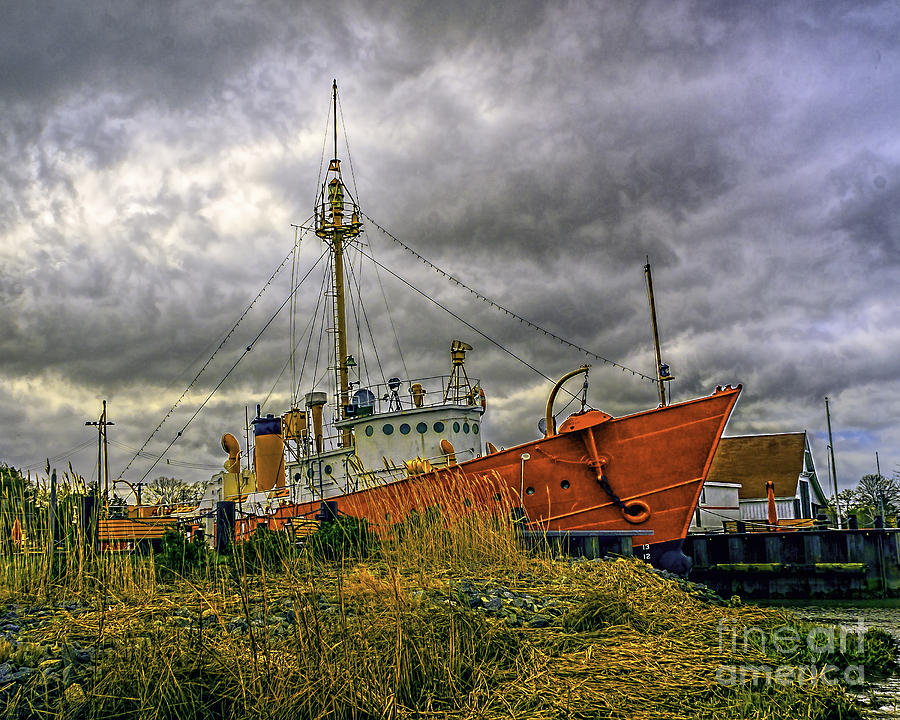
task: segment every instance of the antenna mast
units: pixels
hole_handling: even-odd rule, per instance
[[[647,284],[648,293],[651,315],[651,322],[655,353],[659,401],[659,407],[667,407],[665,383],[674,379],[669,373],[669,367],[662,362],[654,295],[653,291],[651,269],[649,258],[647,255],[647,261],[644,268]]]
[[[316,222],[316,235],[330,244],[332,257],[332,280],[334,331],[335,381],[338,419],[342,420],[347,417],[346,409],[349,403],[349,370],[347,348],[344,273],[343,255],[345,242],[358,236],[363,228],[359,220],[359,208],[342,181],[337,144],[337,85],[334,79],[332,91],[334,154],[315,210]],[[341,447],[349,447],[352,443],[352,433],[347,427],[341,430]],[[353,207],[349,224],[345,224],[344,199],[349,196]]]

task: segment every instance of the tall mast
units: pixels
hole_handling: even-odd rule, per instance
[[[648,255],[644,268],[647,284],[648,293],[651,315],[651,322],[655,352],[659,401],[659,407],[666,407],[666,402],[665,381],[672,379],[668,371],[668,366],[662,365],[660,343],[652,281],[651,268]]]
[[[343,255],[345,242],[358,236],[362,230],[358,207],[354,201],[349,225],[344,223],[344,201],[346,196],[353,200],[342,180],[337,150],[337,85],[335,80],[333,84],[333,122],[334,156],[330,162],[316,211],[316,234],[330,245],[332,258],[332,282],[334,321],[334,333],[335,381],[338,409],[338,419],[346,419],[350,387],[347,348],[344,273]],[[348,427],[341,430],[341,447],[352,445],[352,435]]]

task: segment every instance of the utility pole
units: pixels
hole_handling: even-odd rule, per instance
[[[879,484],[879,490],[880,512],[882,518],[882,522],[886,525],[886,521],[884,509],[884,491],[883,478],[880,471],[880,464],[878,451],[875,451],[877,473]]]
[[[98,429],[98,485],[102,481],[103,485],[104,513],[108,512],[109,490],[108,436],[107,427],[115,424],[107,419],[107,400],[102,400],[102,411],[98,421],[86,421],[85,426],[96,426]]]
[[[839,503],[838,494],[837,476],[835,464],[832,432],[828,397],[826,395],[825,400],[826,414],[829,440],[830,462],[832,477],[836,517],[838,529],[842,529],[842,517]]]

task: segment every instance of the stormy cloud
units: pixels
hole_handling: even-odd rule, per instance
[[[339,81],[341,144],[346,177],[369,218],[459,280],[508,309],[594,353],[651,375],[653,362],[642,264],[652,259],[665,361],[673,367],[675,400],[710,393],[716,384],[742,382],[745,388],[728,433],[810,431],[820,475],[826,473],[824,396],[832,402],[838,472],[845,487],[873,468],[876,449],[886,473],[895,470],[900,432],[898,293],[900,254],[900,144],[897,139],[900,12],[893,3],[516,2],[456,3],[155,3],[89,2],[21,3],[6,9],[0,44],[0,462],[37,469],[47,457],[92,476],[96,459],[85,420],[95,419],[105,397],[115,422],[112,472],[119,474],[199,373],[199,377],[145,449],[159,454],[190,419],[190,425],[153,472],[203,480],[222,462],[218,437],[244,428],[245,407],[282,411],[291,402],[288,308],[255,340],[290,292],[292,258],[267,286],[311,214],[323,159],[330,157],[329,112],[332,77]],[[364,250],[460,317],[461,322],[367,262],[353,265],[364,304],[352,323],[380,349],[365,360],[385,374],[424,376],[447,372],[449,341],[457,336],[475,346],[468,367],[489,393],[486,438],[505,446],[534,437],[549,382],[588,358],[491,307],[416,260],[367,219]],[[653,407],[656,389],[642,378],[594,359],[589,401],[617,415]],[[323,276],[314,272],[297,295],[297,333],[302,336],[317,308]],[[298,275],[313,266],[323,250],[316,237],[301,236]],[[297,348],[309,381],[326,366]],[[139,480],[151,461],[137,457],[124,477]],[[191,417],[228,373],[201,413]]]

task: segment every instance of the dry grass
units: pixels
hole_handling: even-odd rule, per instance
[[[0,647],[0,660],[65,656],[73,648],[93,648],[95,661],[67,679],[39,671],[25,684],[0,693],[6,717],[29,718],[390,718],[645,718],[657,720],[713,720],[856,717],[854,708],[842,689],[822,682],[787,685],[726,685],[716,680],[720,666],[770,664],[773,659],[754,647],[733,649],[721,636],[721,627],[773,629],[797,621],[779,610],[711,606],[634,560],[574,563],[522,555],[511,527],[494,517],[463,513],[453,520],[437,514],[380,537],[379,552],[362,563],[349,558],[329,563],[305,553],[292,554],[249,575],[243,562],[212,566],[192,578],[158,582],[151,559],[89,554],[68,545],[65,567],[45,554],[0,553],[0,596],[9,601],[51,604],[79,597],[90,606],[76,613],[55,609],[45,621],[23,628],[18,647]],[[496,582],[517,592],[554,600],[566,613],[546,628],[513,628],[501,619],[470,608],[459,591],[463,580],[486,586]]]

